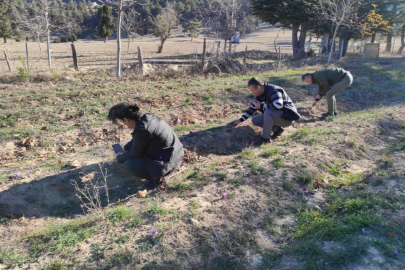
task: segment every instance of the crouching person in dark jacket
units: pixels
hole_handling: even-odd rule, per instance
[[[163,120],[151,114],[147,113],[143,114],[137,105],[126,103],[120,103],[113,106],[110,110],[108,115],[108,119],[115,123],[119,121],[133,130],[132,135],[133,139],[123,147],[126,152],[117,155],[117,161],[121,163],[125,163],[126,170],[137,177],[153,181],[154,185],[160,190],[167,190],[163,184],[164,180],[164,176],[175,170],[179,164],[184,154],[183,146],[176,135],[168,124]]]
[[[250,107],[245,112],[240,119],[233,121],[233,125],[236,126],[250,117],[257,111],[263,112],[261,114],[257,115],[252,118],[252,123],[263,128],[261,136],[254,140],[253,145],[258,146],[271,142],[272,139],[276,139],[284,132],[284,128],[289,127],[295,121],[301,117],[291,99],[287,94],[284,89],[278,86],[261,82],[258,78],[251,78],[248,83],[248,88],[255,97],[255,99]]]

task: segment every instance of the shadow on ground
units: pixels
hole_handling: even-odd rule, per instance
[[[80,200],[76,196],[76,191],[72,183],[77,182],[79,187],[83,188],[86,183],[95,183],[98,181],[101,186],[102,177],[99,164],[95,163],[75,169],[68,169],[58,174],[46,177],[26,183],[17,184],[4,191],[0,192],[0,217],[7,218],[57,216],[66,217],[83,213]],[[193,132],[180,138],[185,147],[201,156],[205,156],[210,154],[223,155],[230,155],[239,152],[249,144],[249,142],[256,134],[252,128],[248,126],[242,126],[237,128],[227,125],[228,126],[217,127],[197,132]],[[118,201],[136,193],[147,181],[132,176],[126,173],[122,164],[112,163],[114,164],[104,164],[102,168],[108,172],[108,183],[110,203]],[[107,204],[106,197],[103,189],[101,189],[101,197],[103,205]]]
[[[258,134],[249,126],[240,126],[235,128],[230,124],[227,125],[196,132],[190,131],[190,134],[181,137],[180,139],[185,148],[195,152],[201,156],[206,156],[210,154],[219,155],[232,155],[241,151],[245,148],[250,145],[250,141]]]
[[[0,217],[13,218],[17,218],[22,216],[29,217],[58,216],[70,216],[83,213],[79,199],[76,196],[76,190],[71,182],[76,181],[79,187],[83,188],[85,183],[95,183],[98,181],[101,186],[102,176],[100,170],[99,164],[90,164],[77,169],[67,170],[58,174],[47,177],[27,183],[17,184],[0,193]],[[108,183],[110,202],[116,201],[136,192],[138,188],[144,184],[144,182],[125,173],[122,164],[103,164],[103,170],[107,169],[108,175]],[[106,205],[106,198],[103,188],[100,191],[103,205]]]

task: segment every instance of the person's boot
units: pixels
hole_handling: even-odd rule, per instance
[[[274,140],[278,138],[284,131],[285,130],[281,127],[277,127],[279,128],[274,132],[273,131],[273,135],[271,137],[272,140]]]
[[[166,178],[162,177],[155,183],[156,189],[157,191],[161,192],[165,192],[167,191],[166,182],[165,184],[165,179]]]
[[[330,117],[335,117],[335,113],[333,114],[326,113],[322,115],[320,119],[323,120],[325,120],[329,118]]]
[[[253,140],[252,143],[253,145],[257,147],[262,145],[263,144],[267,144],[272,142],[270,138],[268,139],[264,138],[260,136],[260,137]]]

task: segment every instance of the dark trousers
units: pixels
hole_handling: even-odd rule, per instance
[[[151,181],[156,185],[160,179],[153,179],[150,175],[147,169],[148,167],[148,158],[144,157],[141,157],[137,158],[131,158],[125,161],[125,168],[127,172],[139,178],[144,179]],[[164,175],[167,175],[177,169],[178,165],[166,174]]]
[[[148,161],[146,157],[141,157],[139,158],[131,158],[125,161],[125,168],[127,172],[139,178],[140,178],[148,180],[153,181],[152,177],[149,174],[147,170],[148,165]]]

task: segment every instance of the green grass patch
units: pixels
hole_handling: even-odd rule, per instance
[[[121,205],[114,207],[110,210],[107,213],[107,217],[111,223],[112,222],[113,224],[117,224],[125,221],[133,217],[135,213],[131,210],[125,206]]]
[[[249,164],[250,171],[253,175],[257,175],[264,174],[266,172],[266,168],[262,166],[258,165],[256,160],[252,160]]]
[[[285,167],[284,162],[283,164],[282,158],[278,157],[280,158],[277,158],[272,161],[273,166],[277,168],[281,168]]]
[[[68,268],[68,264],[65,261],[61,260],[56,260],[52,262],[45,265],[41,270],[63,270]]]
[[[397,143],[396,143],[392,145],[391,145],[389,149],[394,152],[397,151],[401,151],[405,150],[405,136],[404,138],[400,138]]]
[[[186,107],[190,105],[192,103],[193,99],[191,97],[187,97],[182,104],[182,105]]]
[[[255,155],[255,153],[253,149],[249,148],[246,148],[242,150],[237,156],[237,158],[243,160],[248,159],[248,160],[253,158]]]
[[[31,258],[37,258],[45,253],[52,254],[56,254],[68,247],[71,247],[93,235],[95,231],[94,225],[96,224],[96,220],[88,219],[76,219],[78,220],[73,220],[61,225],[56,223],[28,235],[25,239],[29,246],[28,250]]]
[[[168,212],[160,206],[158,202],[154,202],[152,203],[146,207],[146,212],[151,216],[155,215],[156,214],[163,215],[163,216],[168,214]]]
[[[281,150],[279,148],[275,147],[274,148],[266,149],[261,153],[260,154],[259,156],[265,158],[267,158],[275,156],[280,154],[281,152]]]
[[[31,261],[29,258],[19,253],[16,253],[12,251],[6,250],[4,250],[0,248],[0,264],[2,264],[10,266],[20,266],[27,263]]]
[[[297,174],[297,178],[298,182],[299,182],[305,185],[309,185],[313,182],[314,178],[308,171],[304,170],[300,170]]]

